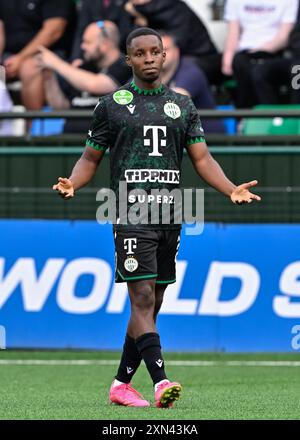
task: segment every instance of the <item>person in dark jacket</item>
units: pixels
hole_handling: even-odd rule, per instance
[[[204,24],[198,16],[184,1],[176,0],[84,0],[81,11],[74,45],[72,55],[72,61],[76,63],[80,63],[80,43],[84,29],[89,23],[99,20],[109,20],[114,22],[118,26],[121,37],[120,49],[125,50],[125,43],[127,35],[134,29],[141,26],[149,26],[154,29],[164,31],[175,35],[182,55],[194,57],[194,59],[206,75],[210,83],[218,83],[223,80],[223,76],[221,72],[221,56],[217,51]]]
[[[114,22],[118,27],[120,34],[120,49],[124,52],[126,48],[126,38],[134,26],[132,16],[125,11],[124,6],[127,0],[83,0],[79,12],[79,17],[72,51],[70,60],[77,68],[83,61],[83,54],[81,49],[81,45],[83,34],[88,25],[94,22],[108,20]]]
[[[217,53],[217,51],[210,37],[206,28],[201,20],[195,12],[184,2],[180,0],[130,0],[128,1],[140,15],[145,17],[150,27],[164,31],[176,35],[177,43],[183,56],[189,55],[197,58]]]
[[[0,52],[1,62],[5,68],[7,80],[21,79],[22,85],[21,93],[24,106],[29,110],[40,110],[44,103],[45,98],[43,90],[43,82],[41,73],[37,66],[35,58],[38,48],[42,45],[49,48],[64,57],[68,55],[69,43],[69,37],[71,34],[72,21],[74,18],[75,8],[72,0],[0,0]]]

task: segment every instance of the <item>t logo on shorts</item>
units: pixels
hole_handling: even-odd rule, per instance
[[[127,256],[129,254],[134,254],[134,249],[138,248],[137,247],[137,238],[128,238],[124,239],[124,248],[127,252],[126,251]]]

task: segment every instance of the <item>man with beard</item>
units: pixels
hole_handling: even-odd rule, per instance
[[[44,81],[47,100],[50,105],[55,109],[89,109],[94,108],[97,103],[100,96],[114,91],[128,80],[131,76],[131,72],[126,63],[125,58],[121,53],[119,47],[119,33],[115,24],[108,21],[103,22],[101,21],[89,25],[85,31],[81,46],[84,56],[85,62],[80,67],[76,67],[66,62],[44,47],[41,48],[38,56],[39,65],[44,70]],[[81,133],[88,130],[89,125],[86,120],[70,120],[66,122],[64,132]],[[59,81],[56,75],[57,74],[65,81]]]

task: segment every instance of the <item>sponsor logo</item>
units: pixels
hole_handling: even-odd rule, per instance
[[[149,156],[152,156],[159,157],[163,155],[158,151],[159,146],[164,147],[166,147],[166,139],[159,139],[159,133],[163,134],[163,137],[166,137],[167,133],[167,127],[165,126],[144,126],[143,128],[145,140],[144,138],[144,146],[148,147],[152,147],[153,149],[151,153],[149,153]],[[146,138],[146,137],[150,131],[150,134],[151,138]]]
[[[181,224],[185,222],[187,226],[185,229],[185,235],[198,235],[202,234],[204,226],[204,190],[200,189],[184,189],[178,188],[179,173],[177,170],[173,176],[162,174],[170,183],[172,179],[177,187],[171,190],[165,189],[151,188],[148,192],[141,188],[135,188],[130,190],[126,181],[120,181],[118,194],[111,189],[103,188],[97,192],[96,200],[101,203],[97,210],[96,215],[97,222],[100,224],[110,223],[123,225],[128,224],[134,225],[141,224]],[[136,170],[135,179],[139,179],[139,172],[144,171],[142,178],[144,181],[150,170]],[[153,180],[159,179],[160,173],[152,174]],[[135,177],[127,169],[129,180]],[[172,211],[164,208],[172,206]]]
[[[135,105],[130,105],[128,106],[127,107],[127,108],[131,114],[133,114],[135,110],[136,105],[135,107]]]
[[[181,116],[181,111],[178,105],[172,102],[169,102],[164,105],[164,113],[168,116],[175,120]]]
[[[149,169],[130,169],[125,171],[125,178],[127,183],[144,182],[150,182],[167,183],[180,184],[180,171],[176,170]]]
[[[51,258],[42,263],[32,258],[19,258],[11,265],[6,266],[4,258],[0,258],[0,310],[4,310],[11,298],[16,295],[20,297],[22,306],[25,312],[41,312],[47,305],[47,300],[54,294],[58,308],[64,312],[72,314],[85,314],[94,313],[104,307],[106,312],[120,314],[124,312],[128,296],[126,283],[112,285],[112,267],[106,260],[95,258],[80,258],[69,261],[63,258]],[[254,265],[245,262],[211,261],[208,267],[204,283],[197,298],[182,297],[182,285],[184,284],[188,265],[188,261],[178,260],[177,265],[177,282],[169,286],[160,313],[170,315],[195,315],[228,317],[237,316],[247,312],[252,308],[258,298],[262,282],[260,273]],[[272,302],[273,310],[276,317],[293,319],[300,318],[299,288],[300,270],[300,261],[296,261],[283,268],[278,281],[280,288],[274,295]],[[94,283],[85,293],[85,297],[79,297],[76,292],[80,278],[85,275],[93,276]],[[224,299],[224,283],[231,279],[238,279],[240,285],[230,299]],[[299,328],[295,327],[295,338],[299,337]]]
[[[116,92],[115,92],[113,96],[114,101],[118,104],[121,105],[128,105],[132,102],[133,98],[133,94],[130,91],[126,90],[120,90]]]
[[[127,373],[128,374],[132,373],[134,370],[134,369],[130,367],[126,367]]]
[[[156,361],[156,364],[161,368],[163,364],[163,360],[160,359]]]
[[[127,252],[127,254],[134,254],[134,249],[138,248],[137,247],[137,238],[126,238],[128,239],[124,239],[124,248]]]
[[[276,12],[276,6],[270,5],[272,6],[259,5],[261,6],[253,5],[245,5],[244,8],[245,12],[250,13],[259,14],[274,13],[275,10]]]
[[[138,261],[133,257],[129,257],[125,260],[124,264],[124,268],[125,266],[126,271],[130,272],[134,272],[138,267]]]
[[[128,202],[132,204],[135,203],[143,204],[144,203],[150,204],[153,203],[160,205],[161,204],[174,204],[174,196],[170,195],[169,196],[160,194],[159,195],[155,195],[149,194],[151,195],[141,194],[132,194],[128,196]]]

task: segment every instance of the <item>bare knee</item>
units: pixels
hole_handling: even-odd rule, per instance
[[[22,81],[28,81],[32,79],[32,78],[40,73],[36,60],[33,58],[27,58],[22,64],[19,71],[19,76]]]
[[[140,286],[136,290],[135,288],[133,294],[131,294],[131,303],[132,309],[136,309],[139,311],[146,311],[153,310],[155,306],[155,292],[152,285],[150,284],[144,284]]]

